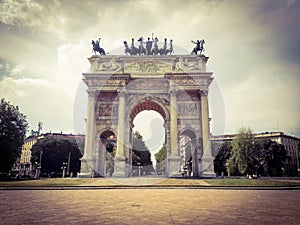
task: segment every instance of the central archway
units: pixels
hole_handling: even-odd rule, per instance
[[[137,114],[133,121],[133,138],[131,141],[132,147],[131,151],[132,155],[131,159],[132,161],[132,176],[149,176],[164,175],[166,168],[164,168],[166,158],[165,145],[165,122],[161,114],[153,110],[144,110]]]
[[[129,166],[130,164],[129,176],[142,176],[149,175],[153,176],[158,174],[155,167],[156,163],[151,151],[145,143],[144,136],[140,135],[139,130],[135,129],[135,119],[142,114],[146,112],[152,112],[152,115],[156,113],[163,121],[162,129],[164,129],[163,139],[163,145],[166,145],[166,127],[167,109],[162,108],[166,106],[162,106],[153,99],[142,99],[132,106],[130,110],[132,112],[129,114],[130,128],[130,144],[131,148],[129,150]],[[167,168],[166,169],[167,164],[164,162],[164,168],[160,168],[163,172],[158,173],[165,176]],[[164,161],[167,161],[167,155],[165,155]],[[148,129],[151,130],[150,123]],[[162,148],[162,145],[158,145],[158,147]],[[156,148],[156,151],[161,150]],[[145,117],[144,115],[144,119],[148,119]]]

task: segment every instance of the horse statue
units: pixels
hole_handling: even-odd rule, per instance
[[[169,44],[170,46],[167,50],[166,48],[165,55],[168,55],[170,52],[170,55],[174,52],[173,47],[173,40],[171,39]]]
[[[166,55],[167,47],[167,38],[164,39],[164,44],[163,48],[159,49],[159,54],[162,55]]]
[[[146,49],[143,45],[143,37],[141,37],[137,40],[140,42],[139,49],[139,55],[146,55]]]
[[[173,49],[173,40],[171,39],[169,44],[170,46],[168,49],[167,44],[167,38],[164,39],[164,44],[163,48],[159,49],[159,54],[162,55],[166,55],[170,54],[170,55],[172,54],[174,50]]]
[[[93,46],[93,50],[92,50],[94,53],[95,55],[98,51],[100,55],[106,55],[106,54],[104,49],[100,47],[100,39],[102,38],[99,38],[99,42],[97,39],[96,43],[93,39],[91,43]]]
[[[152,50],[152,55],[156,55],[160,53],[160,50],[159,50],[157,42],[159,41],[157,37],[155,37],[154,42],[154,46]]]
[[[152,41],[149,36],[148,39],[148,40],[144,42],[143,39],[143,37],[141,37],[137,40],[139,43],[139,47],[135,47],[134,38],[132,38],[131,47],[129,47],[127,41],[124,41],[124,47],[125,47],[124,51],[126,55],[152,55],[166,55],[170,54],[170,55],[174,52],[173,47],[173,42],[171,39],[169,43],[169,49],[168,47],[167,38],[164,39],[164,43],[163,48],[159,48],[158,45],[158,39],[156,36],[153,40],[153,32],[152,35]],[[146,47],[143,46],[146,44]],[[153,43],[153,48],[152,46]]]
[[[130,56],[131,54],[131,50],[128,46],[128,44],[125,40],[124,42],[125,50],[125,54],[128,55],[128,52]]]
[[[132,40],[130,52],[131,55],[135,55],[139,54],[139,49],[134,46],[134,38],[132,38]]]
[[[197,42],[193,41],[190,41],[195,44],[196,44],[196,47],[193,49],[191,54],[194,54],[194,52],[197,56],[197,52],[200,51],[199,55],[200,54],[201,56],[202,51],[206,51],[205,50],[203,46],[205,42],[203,38],[201,41],[197,40]]]
[[[148,41],[146,41],[146,53],[147,55],[151,55],[152,53],[151,48],[152,50],[152,45],[154,40],[153,37],[153,32],[152,35],[152,39],[151,41],[149,36],[148,39]]]

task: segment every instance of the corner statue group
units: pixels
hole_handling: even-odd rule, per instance
[[[105,51],[104,49],[100,47],[100,42],[101,38],[100,37],[97,41],[96,39],[96,43],[93,39],[92,41],[93,49],[92,51],[96,54],[97,54],[97,52],[101,55],[106,55]]]
[[[193,49],[191,54],[196,54],[197,56],[197,52],[200,51],[199,55],[200,54],[201,56],[202,51],[205,51],[204,46],[203,46],[205,42],[203,38],[202,40],[199,41],[198,39],[197,42],[194,41],[190,41],[195,44],[196,44],[196,47]]]

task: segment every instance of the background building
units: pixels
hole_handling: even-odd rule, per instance
[[[298,176],[300,171],[299,170],[300,167],[299,162],[299,145],[300,139],[296,137],[289,135],[288,135],[283,132],[265,132],[263,133],[257,133],[253,134],[255,139],[262,139],[271,140],[276,142],[279,144],[283,145],[286,152],[286,160],[284,166],[284,174],[288,176]],[[226,135],[214,136],[211,137],[211,141],[212,151],[213,157],[216,157],[220,147],[223,142],[230,141],[230,143],[233,139],[233,138],[237,136],[237,134],[230,134]]]
[[[51,137],[70,140],[70,141],[76,139],[76,142],[81,153],[82,155],[84,151],[84,145],[85,135],[64,134],[62,132],[60,133],[48,133],[37,135],[32,135],[28,137],[24,140],[24,144],[22,146],[21,155],[19,159],[16,162],[13,169],[14,172],[18,171],[18,173],[22,176],[33,176],[33,167],[31,161],[31,150],[34,144],[40,139],[42,139],[46,137]]]
[[[31,174],[32,169],[31,158],[31,150],[32,146],[36,143],[39,136],[31,136],[27,138],[26,138],[23,145],[22,144],[22,149],[21,153],[20,162],[19,173],[23,176],[30,176]]]

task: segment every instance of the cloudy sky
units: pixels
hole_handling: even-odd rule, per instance
[[[190,41],[205,38],[205,53],[209,58],[208,67],[214,74],[215,79],[210,89],[210,115],[212,119],[212,134],[235,133],[242,125],[250,126],[254,132],[275,131],[279,130],[300,137],[300,103],[299,99],[300,69],[300,31],[299,27],[300,15],[300,0],[253,0],[249,1],[227,0],[205,0],[125,1],[121,0],[105,1],[31,1],[0,0],[0,96],[19,106],[21,111],[26,115],[31,129],[36,129],[39,121],[44,123],[43,132],[84,132],[83,119],[77,115],[86,110],[86,105],[74,106],[78,99],[83,102],[85,98],[84,86],[81,82],[83,72],[87,71],[89,64],[87,58],[91,56],[91,40],[100,37],[102,46],[109,53],[122,46],[123,41],[142,36],[147,37],[153,33],[161,39],[165,37],[174,39],[174,44],[190,51],[194,46]],[[155,119],[152,125],[158,123]]]

